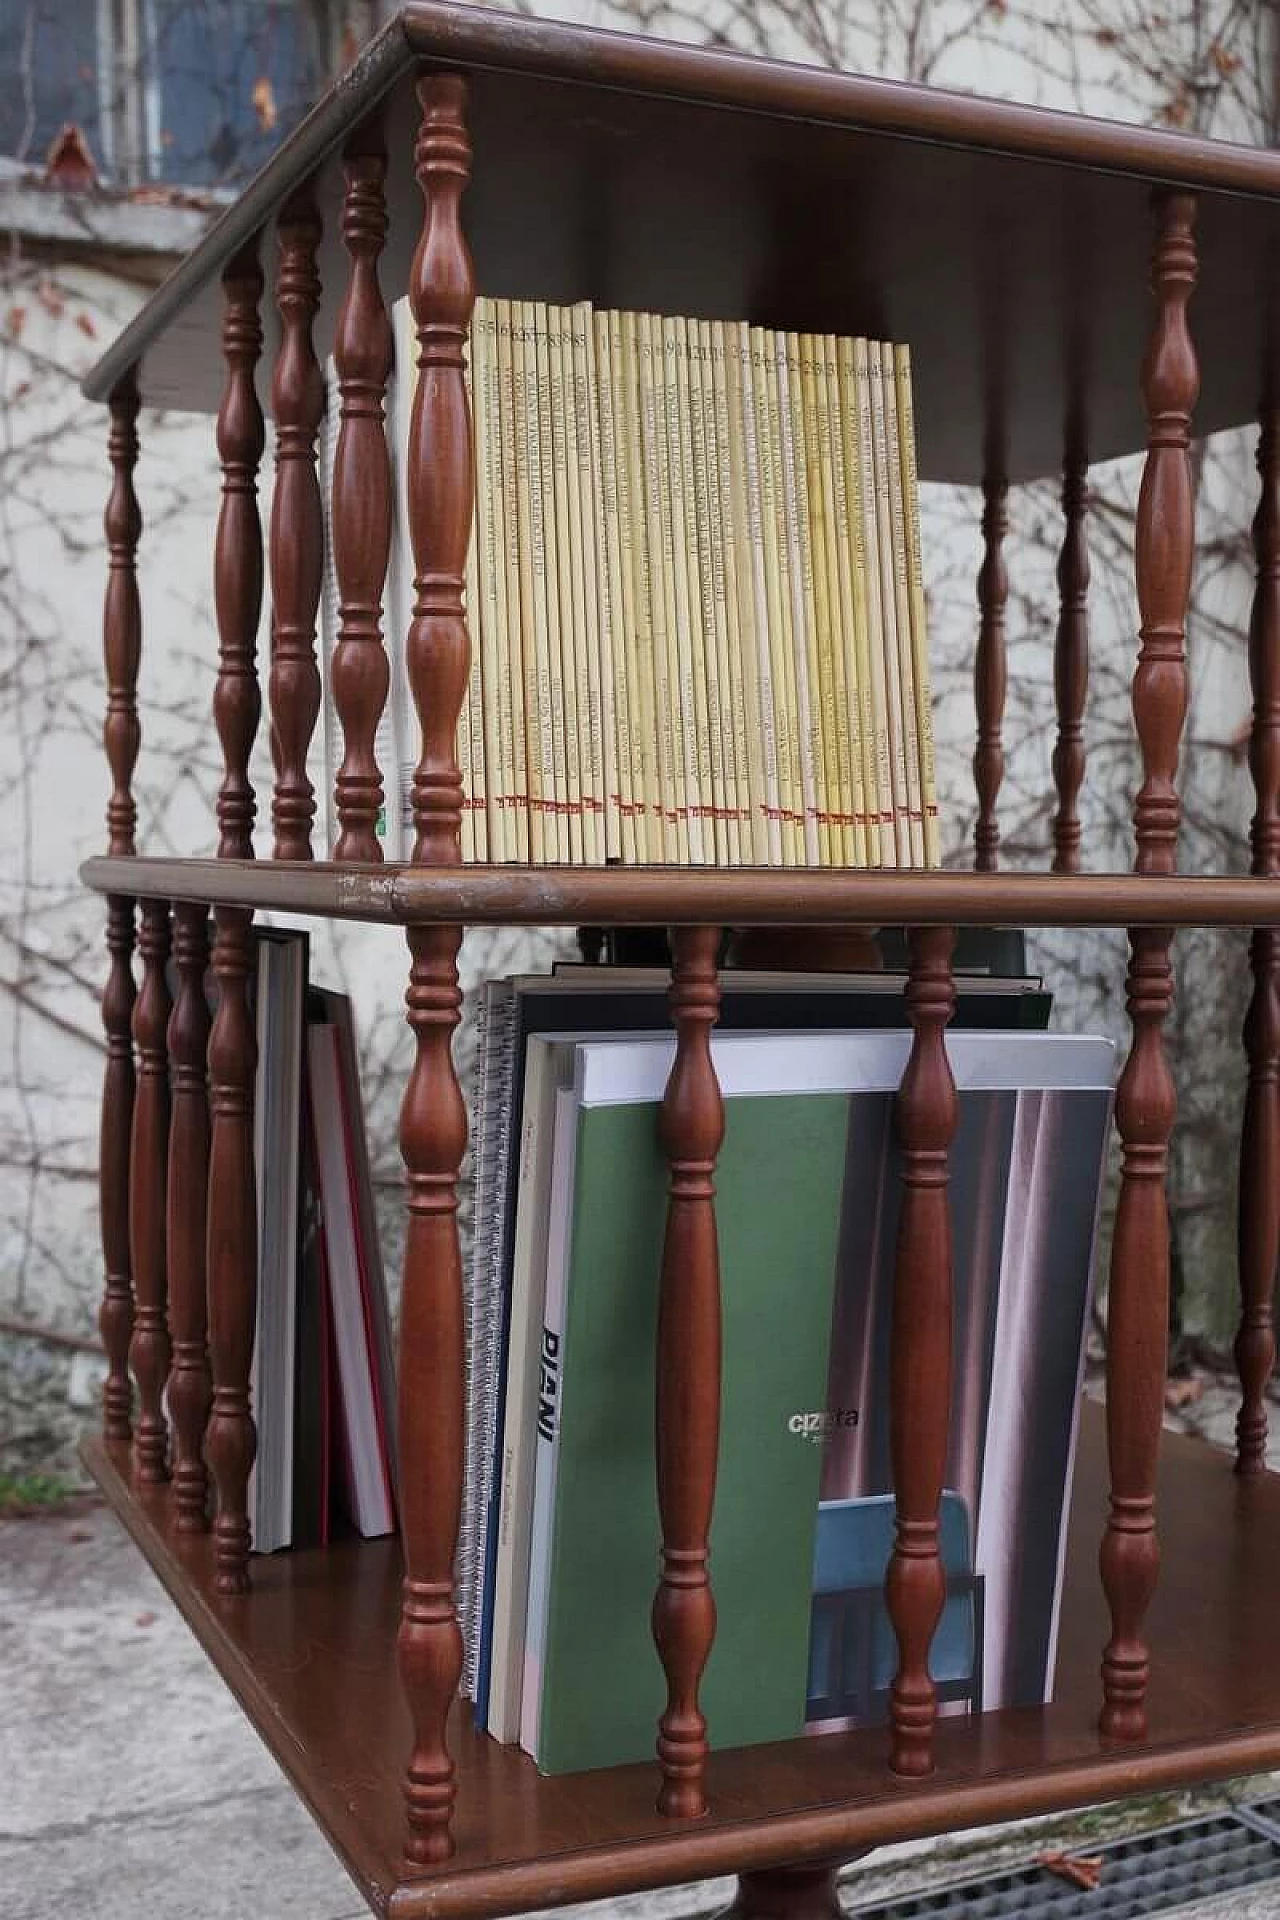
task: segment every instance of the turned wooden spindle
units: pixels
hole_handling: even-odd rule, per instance
[[[207,1079],[207,1053],[210,1025],[206,987],[209,950],[207,911],[203,905],[175,905],[173,951],[179,985],[167,1031],[172,1080],[167,1203],[167,1242],[170,1330],[172,1355],[167,1394],[173,1444],[171,1471],[175,1525],[179,1532],[202,1532],[206,1523],[207,1481],[203,1450],[212,1394],[207,1338],[206,1285],[206,1229],[210,1136]]]
[[[1145,1733],[1148,1658],[1143,1629],[1158,1573],[1154,1496],[1166,1366],[1170,1244],[1165,1183],[1169,1140],[1176,1112],[1176,1093],[1161,1032],[1173,993],[1169,929],[1131,930],[1126,996],[1133,1038],[1116,1094],[1116,1123],[1122,1145],[1122,1174],[1114,1228],[1108,1312],[1107,1423],[1112,1503],[1099,1563],[1111,1615],[1111,1636],[1103,1655],[1101,1731],[1112,1738],[1138,1739]],[[1193,196],[1170,192],[1159,196],[1152,277],[1158,312],[1141,376],[1149,439],[1136,518],[1135,561],[1141,628],[1132,699],[1144,777],[1135,803],[1136,871],[1165,876],[1175,871],[1179,808],[1175,777],[1187,696],[1184,631],[1194,545],[1193,484],[1189,457],[1190,419],[1198,389],[1198,366],[1185,315],[1196,273]]]
[[[128,1359],[133,1327],[133,1300],[129,1238],[130,1147],[135,1093],[132,1022],[135,994],[133,975],[134,904],[128,897],[110,896],[107,903],[108,975],[101,1004],[106,1050],[100,1129],[100,1220],[105,1282],[98,1321],[109,1368],[103,1390],[103,1433],[107,1440],[130,1440],[132,1395]],[[140,662],[141,618],[136,562],[142,522],[133,480],[139,451],[137,428],[139,394],[132,371],[111,395],[108,450],[113,476],[103,521],[109,560],[104,602],[104,659],[107,687],[104,745],[113,784],[107,811],[108,853],[127,857],[135,853],[136,812],[131,783],[140,745],[136,690]]]
[[[409,1214],[401,1314],[399,1404],[404,1580],[397,1655],[414,1734],[406,1781],[406,1857],[411,1866],[439,1862],[453,1854],[452,1812],[456,1789],[446,1727],[461,1671],[462,1641],[455,1610],[454,1567],[461,1502],[464,1446],[465,1362],[461,1259],[457,1229],[458,1177],[467,1137],[466,1113],[450,1049],[461,1006],[457,977],[459,925],[410,929],[411,973],[406,1005],[416,1052],[400,1120]],[[422,754],[414,779],[415,861],[448,865],[460,862],[461,785],[454,745],[470,655],[461,588],[472,515],[472,459],[463,347],[474,296],[470,258],[461,230],[459,205],[469,169],[464,82],[454,75],[432,75],[417,86],[423,115],[414,158],[426,208],[410,286],[420,353],[408,458],[409,521],[415,568],[415,608],[408,639],[408,671],[422,732]]]
[[[409,514],[415,569],[415,603],[407,643],[408,670],[421,729],[422,751],[412,782],[415,863],[440,864],[457,860],[463,794],[456,754],[457,723],[470,669],[470,644],[463,606],[464,572],[472,528],[474,488],[470,411],[465,371],[465,344],[474,301],[473,269],[461,222],[461,198],[468,181],[471,155],[465,124],[466,83],[456,75],[433,75],[418,83],[422,120],[414,160],[427,209],[411,272],[410,294],[419,348],[419,372],[411,418],[408,476]]]
[[[1080,871],[1081,830],[1077,807],[1086,767],[1083,724],[1088,685],[1089,658],[1088,599],[1090,575],[1086,528],[1088,463],[1081,453],[1071,452],[1064,463],[1062,490],[1064,534],[1057,564],[1059,614],[1055,638],[1054,671],[1057,735],[1052,757],[1052,770],[1057,799],[1053,825],[1054,854],[1051,871],[1065,874]]]
[[[661,1273],[657,1353],[656,1435],[658,1499],[662,1537],[660,1576],[653,1609],[653,1634],[667,1682],[668,1702],[659,1722],[657,1752],[662,1774],[658,1811],[673,1817],[692,1818],[706,1814],[707,1727],[699,1705],[699,1685],[714,1641],[716,1613],[709,1572],[709,1540],[718,1456],[721,1362],[720,1282],[713,1174],[724,1131],[723,1103],[709,1045],[720,1002],[718,959],[721,931],[713,927],[673,928],[670,1005],[677,1036],[676,1053],[661,1108],[661,1138],[671,1174]]]
[[[463,1647],[455,1610],[454,1563],[460,1514],[464,1451],[465,1357],[462,1270],[457,1228],[458,1174],[467,1139],[466,1113],[450,1049],[462,1006],[457,980],[458,927],[413,928],[408,936],[412,961],[406,1006],[417,1049],[401,1114],[401,1145],[407,1171],[408,1222],[400,1332],[399,1395],[402,1531],[405,1567],[397,1657],[413,1724],[413,1748],[406,1778],[407,1830],[405,1850],[410,1863],[427,1864],[449,1858],[453,1850],[451,1823],[456,1781],[445,1728],[461,1672]]]
[[[171,1361],[167,1311],[166,1197],[170,1099],[168,1048],[170,1001],[166,972],[170,944],[169,909],[165,902],[151,900],[141,903],[138,945],[143,971],[133,1014],[133,1038],[138,1063],[130,1152],[129,1231],[134,1294],[134,1321],[128,1359],[138,1388],[138,1410],[134,1442],[134,1469],[139,1482],[156,1484],[168,1478],[168,1434],[163,1398]]]
[[[315,652],[315,636],[323,574],[323,519],[315,446],[325,404],[324,378],[312,342],[312,328],[322,289],[316,263],[322,228],[313,198],[306,190],[286,204],[279,219],[276,299],[281,321],[281,341],[272,379],[272,407],[277,439],[269,544],[272,609],[269,691],[272,753],[275,775],[272,809],[275,859],[309,860],[316,799],[307,772],[307,754],[321,706],[321,680]]]
[[[1007,532],[1007,487],[1003,478],[991,477],[983,483],[984,504],[981,525],[985,553],[977,579],[980,620],[975,659],[974,682],[977,728],[976,745],[972,764],[978,807],[975,829],[975,868],[982,872],[993,872],[998,865],[999,831],[996,806],[1005,768],[1002,732],[1006,687],[1005,618],[1008,584],[1002,546]]]
[[[390,687],[390,671],[381,629],[381,607],[391,541],[391,472],[384,426],[384,399],[393,357],[392,329],[379,283],[378,266],[388,227],[384,190],[387,158],[382,150],[365,148],[346,155],[342,231],[351,266],[333,350],[340,397],[340,424],[333,469],[331,513],[333,552],[340,607],[338,636],[332,659],[333,698],[343,733],[344,757],[336,776],[335,800],[340,829],[334,850],[337,860],[380,861],[383,852],[376,828],[386,798],[374,741]]]
[[[1273,1296],[1280,1245],[1280,934],[1272,928],[1258,928],[1249,946],[1253,988],[1243,1033],[1248,1069],[1240,1154],[1238,1209],[1238,1251],[1241,1321],[1234,1348],[1243,1397],[1237,1423],[1236,1471],[1247,1476],[1264,1469],[1268,1426],[1265,1395],[1275,1361]],[[1280,412],[1265,414],[1257,452],[1261,491],[1252,529],[1257,574],[1249,634],[1249,659],[1253,704],[1249,759],[1256,803],[1251,828],[1251,873],[1262,877],[1280,874]]]
[[[218,908],[213,956],[218,999],[208,1049],[211,1114],[206,1252],[208,1331],[213,1393],[205,1450],[215,1487],[214,1543],[217,1590],[228,1595],[247,1590],[250,1537],[246,1489],[257,1447],[249,1394],[257,1293],[257,1227],[253,1143],[253,1098],[256,1040],[248,993],[253,957],[250,911]],[[252,249],[241,254],[224,275],[223,345],[228,374],[218,418],[218,443],[223,469],[223,497],[215,545],[215,599],[220,647],[213,708],[224,760],[224,776],[217,802],[221,857],[251,857],[255,799],[247,770],[261,707],[256,668],[256,636],[262,593],[262,542],[255,481],[265,437],[252,377],[262,343],[257,311],[263,284]]]
[[[215,608],[219,637],[219,661],[213,708],[225,771],[217,800],[218,856],[252,858],[255,797],[247,769],[262,710],[257,670],[256,640],[263,588],[262,532],[257,497],[257,476],[264,446],[264,423],[255,388],[255,369],[263,347],[259,311],[263,282],[254,244],[240,253],[224,273],[222,342],[227,374],[217,420],[217,444],[222,470],[222,496],[215,541]]]
[[[895,1543],[886,1581],[886,1603],[898,1644],[899,1662],[891,1693],[890,1765],[901,1776],[921,1776],[932,1772],[936,1693],[929,1667],[929,1653],[945,1601],[946,1584],[940,1549],[939,1511],[946,1460],[952,1365],[952,1238],[948,1186],[948,1152],[958,1119],[958,1102],[944,1037],[956,1003],[951,963],[955,932],[944,927],[910,930],[906,1009],[913,1032],[911,1052],[895,1102],[895,1126],[902,1157],[902,1198],[896,1250],[890,1362],[890,1445],[896,1503]]]
[[[212,959],[218,998],[208,1047],[210,1134],[206,1252],[208,1339],[213,1391],[205,1451],[215,1487],[214,1545],[218,1591],[230,1595],[248,1590],[251,1531],[247,1509],[247,1487],[256,1452],[256,1433],[249,1400],[257,1294],[257,1217],[253,1139],[253,1094],[257,1049],[248,989],[253,960],[250,914],[238,909],[218,909]]]

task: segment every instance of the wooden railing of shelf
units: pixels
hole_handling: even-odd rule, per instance
[[[229,1604],[252,1605],[246,1493],[255,1440],[249,1396],[256,1262],[252,1106],[255,1043],[248,999],[252,910],[223,896],[213,915],[217,1010],[210,1029],[201,988],[208,950],[206,902],[186,896],[175,908],[176,1005],[168,1007],[169,904],[148,892],[141,908],[141,987],[134,997],[134,898],[111,893],[102,1148],[104,1431],[113,1444],[133,1438],[139,1480],[172,1479],[175,1529],[207,1525],[204,1455],[212,1474],[217,1585]],[[1191,196],[1170,192],[1156,201],[1155,320],[1142,382],[1150,428],[1135,538],[1141,633],[1132,704],[1145,777],[1135,806],[1138,880],[1121,889],[1133,915],[1127,1000],[1134,1033],[1116,1104],[1123,1168],[1110,1286],[1108,1394],[1112,1505],[1100,1561],[1113,1627],[1103,1658],[1102,1733],[1123,1740],[1144,1732],[1148,1675],[1143,1623],[1156,1578],[1154,1479],[1162,1401],[1169,1252],[1164,1181],[1176,1100],[1161,1034],[1171,995],[1170,927],[1144,924],[1140,879],[1173,875],[1179,814],[1175,776],[1187,687],[1182,641],[1194,537],[1187,447],[1198,372],[1185,316],[1196,267]],[[451,1856],[455,1786],[447,1729],[462,1662],[452,1583],[463,1465],[463,1329],[457,1198],[467,1119],[450,1049],[459,1014],[459,920],[411,923],[407,1011],[416,1049],[400,1122],[409,1210],[400,1346],[404,1583],[398,1657],[414,1730],[406,1777],[405,1858],[415,1869]],[[707,1734],[697,1692],[715,1629],[708,1551],[717,1447],[719,1284],[713,1193],[722,1115],[709,1038],[718,1007],[717,929],[687,924],[673,935],[676,1053],[661,1124],[672,1177],[657,1368],[661,1568],[653,1625],[670,1695],[657,1736],[662,1811],[691,1819],[707,1806]],[[462,585],[473,503],[464,350],[474,288],[461,208],[470,167],[464,80],[437,72],[421,81],[416,167],[426,207],[410,285],[420,355],[408,461],[415,597],[407,660],[423,745],[413,784],[416,866],[446,871],[459,863],[462,786],[453,743],[470,657]],[[949,1397],[950,1251],[947,1158],[957,1110],[944,1033],[954,1002],[950,928],[912,931],[906,1005],[915,1036],[896,1108],[905,1182],[896,1266],[891,1394],[898,1529],[886,1594],[900,1649],[887,1760],[902,1775],[933,1768],[935,1707],[927,1653],[945,1593],[937,1531]],[[346,747],[336,783],[339,861],[379,861],[374,825],[387,790],[373,745],[389,682],[379,611],[390,536],[390,479],[382,424],[392,343],[378,265],[387,231],[382,134],[373,122],[347,145],[342,231],[350,264],[335,348],[341,415],[330,509],[341,613],[332,684]],[[305,197],[280,216],[276,298],[285,326],[271,385],[280,441],[268,547],[275,610],[269,686],[276,779],[272,815],[277,859],[309,859],[314,808],[305,759],[318,708],[314,629],[319,588],[318,375],[312,336],[319,220]],[[254,644],[264,582],[257,477],[265,436],[255,389],[263,284],[256,243],[240,253],[223,275],[225,384],[216,432],[224,479],[213,570],[220,651],[213,712],[225,764],[217,810],[221,859],[250,859],[256,803],[247,768],[262,706]],[[1257,1471],[1265,1442],[1264,1386],[1275,1354],[1269,1295],[1280,1238],[1280,937],[1266,925],[1254,934],[1240,1212],[1240,1471]],[[105,637],[110,854],[134,857],[139,639],[136,382],[126,378],[112,397]],[[1063,471],[1053,869],[1078,875],[1088,669],[1085,455],[1069,437]],[[1268,413],[1259,450],[1258,581],[1251,636],[1254,875],[1280,875],[1280,500],[1276,416]],[[999,852],[1006,488],[997,477],[986,486],[977,660],[976,867],[990,874]],[[995,909],[1020,896],[1023,876],[993,880]],[[629,903],[657,886],[653,875],[618,882]],[[523,913],[531,896],[513,880],[507,897]]]

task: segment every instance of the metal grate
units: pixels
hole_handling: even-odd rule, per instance
[[[1078,1851],[1104,1859],[1100,1886],[1088,1892],[1038,1866],[1007,1870],[853,1909],[848,1920],[1041,1920],[1139,1920],[1139,1916],[1169,1914],[1193,1900],[1201,1902],[1280,1879],[1280,1798],[1240,1812],[1208,1816],[1104,1845],[1080,1847]]]

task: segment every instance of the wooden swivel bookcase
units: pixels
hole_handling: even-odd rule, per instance
[[[1280,341],[1280,155],[445,4],[409,7],[378,38],[106,354],[86,390],[111,405],[106,654],[109,849],[83,876],[109,903],[102,1147],[104,1432],[85,1449],[90,1468],[374,1908],[399,1916],[479,1916],[737,1870],[741,1911],[796,1916],[831,1911],[833,1865],[876,1844],[1280,1763],[1280,1485],[1262,1470],[1280,1208]],[[476,286],[488,293],[725,317],[911,342],[923,477],[982,486],[986,559],[979,579],[975,873],[463,868],[454,738],[469,654],[462,586],[473,498],[464,341]],[[463,1462],[463,1319],[456,1200],[467,1123],[451,1056],[464,925],[669,925],[677,1054],[662,1119],[671,1179],[657,1366],[661,1567],[653,1626],[670,1693],[652,1764],[552,1780],[469,1725],[451,1583]],[[905,1165],[890,1384],[898,1526],[887,1597],[901,1652],[889,1730],[709,1754],[697,1691],[716,1627],[706,1546],[717,1463],[719,1285],[712,1186],[722,1113],[710,1051],[721,928],[866,928],[911,928],[906,1006],[915,1037],[897,1108]],[[1122,1172],[1109,1291],[1108,1412],[1082,1434],[1055,1701],[1049,1709],[937,1720],[926,1656],[944,1593],[937,1527],[949,1393],[950,1235],[945,1166],[957,1108],[945,1048],[955,927],[1127,927],[1132,1038],[1116,1101]],[[415,1059],[401,1115],[409,1214],[398,1366],[403,1537],[250,1561],[245,1487],[255,1444],[249,1385],[255,1289],[250,936],[257,907],[405,927]],[[1169,1259],[1164,1178],[1176,1097],[1163,1046],[1173,930],[1196,923],[1253,928],[1240,1182],[1241,1413],[1236,1471],[1204,1448],[1160,1438]],[[216,860],[139,857],[131,782],[139,749],[138,416],[141,402],[215,411],[224,489],[212,564],[220,645],[212,710],[224,757]],[[1249,877],[1178,878],[1176,761],[1187,693],[1182,637],[1195,539],[1188,443],[1198,433],[1261,418],[1251,754],[1256,806]],[[1076,804],[1086,765],[1088,462],[1146,447],[1134,554],[1140,620],[1132,705],[1143,768],[1132,875],[1083,872]],[[1051,871],[998,873],[1007,485],[1061,471],[1065,514],[1056,638],[1056,811]],[[390,356],[387,302],[408,286],[421,345],[408,476],[417,601],[406,645],[421,729],[412,863],[379,865],[373,827],[384,790],[372,743],[389,676],[378,615],[391,520],[382,408]],[[315,861],[306,755],[321,700],[314,639],[323,551],[316,443],[330,345],[342,394],[331,524],[343,615],[332,680],[344,733],[337,859]],[[268,391],[278,448],[269,525],[273,858],[252,859],[263,540],[256,492]],[[212,908],[218,1008],[210,1029],[203,988]]]

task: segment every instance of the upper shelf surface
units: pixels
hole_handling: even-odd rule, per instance
[[[346,273],[338,230],[343,142],[380,107],[390,156],[384,291],[402,294],[422,217],[411,157],[418,115],[412,81],[425,65],[468,74],[474,170],[463,208],[481,293],[700,315],[909,341],[914,355],[921,472],[925,478],[975,483],[991,470],[1014,480],[1058,472],[1068,430],[1094,461],[1141,448],[1146,436],[1137,379],[1149,326],[1150,188],[1163,182],[1198,191],[1201,271],[1190,314],[1203,372],[1196,431],[1211,432],[1255,419],[1266,381],[1280,246],[1280,153],[441,2],[399,13],[143,309],[89,376],[85,391],[100,400],[135,362],[148,403],[211,412],[220,399],[219,270],[255,233],[264,233],[263,265],[273,273],[272,221],[289,194],[314,174],[327,230],[320,265],[326,291],[316,343],[327,354]],[[279,328],[269,291],[260,388],[265,404]]]

